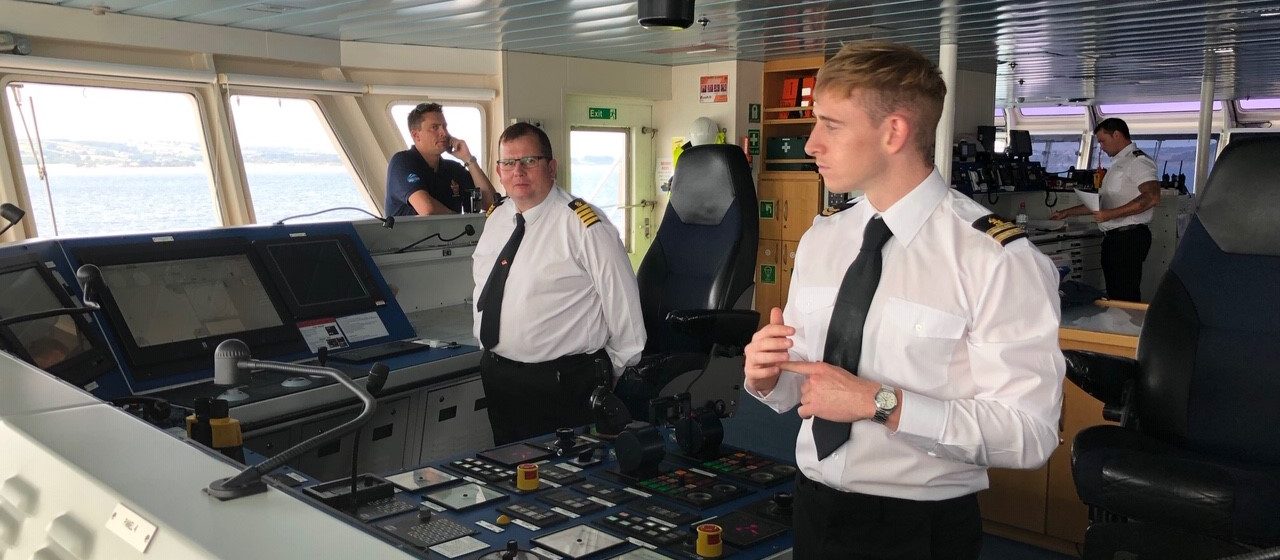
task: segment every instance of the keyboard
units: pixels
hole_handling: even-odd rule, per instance
[[[426,350],[430,348],[425,342],[397,340],[356,349],[330,354],[329,360],[347,363],[362,363],[395,356],[417,351]]]

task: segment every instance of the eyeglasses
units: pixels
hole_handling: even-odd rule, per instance
[[[536,166],[540,160],[550,160],[551,158],[547,156],[525,156],[525,157],[505,159],[498,159],[496,162],[499,168],[509,170],[514,169],[518,162],[523,169],[530,169]]]

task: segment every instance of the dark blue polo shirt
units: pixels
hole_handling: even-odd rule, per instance
[[[389,162],[387,177],[387,191],[384,207],[387,216],[416,216],[416,211],[407,201],[410,195],[417,191],[422,190],[439,202],[454,212],[460,212],[464,201],[476,187],[467,169],[461,163],[441,157],[438,170],[433,170],[415,147],[396,153]]]

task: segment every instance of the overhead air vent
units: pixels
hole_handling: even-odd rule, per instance
[[[734,50],[725,45],[706,43],[697,44],[644,51],[653,54],[692,54],[727,51]]]
[[[641,26],[648,28],[686,29],[694,23],[694,0],[638,0],[638,21]]]
[[[281,4],[261,3],[247,6],[244,8],[249,11],[276,14],[281,14],[301,10],[301,7]]]

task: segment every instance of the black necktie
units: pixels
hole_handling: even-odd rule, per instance
[[[522,214],[515,213],[516,225],[509,239],[499,254],[477,302],[477,307],[481,314],[480,340],[484,347],[490,349],[495,348],[499,341],[499,328],[506,281],[512,264],[525,232],[525,221]]]
[[[869,308],[880,279],[883,260],[881,250],[893,233],[879,216],[870,220],[864,231],[864,240],[859,253],[846,272],[839,289],[828,328],[823,362],[842,367],[856,375],[858,370],[864,326]],[[835,422],[815,417],[812,424],[812,430],[819,460],[824,459],[850,438],[851,423]]]

